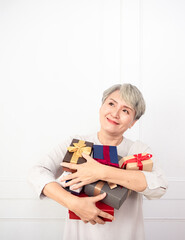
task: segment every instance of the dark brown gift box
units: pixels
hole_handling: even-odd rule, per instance
[[[75,148],[74,144],[79,144],[80,146],[83,142],[85,145],[84,147],[79,147],[78,149],[83,152],[89,155],[91,155],[92,151],[93,143],[91,142],[89,142],[77,139],[73,139],[70,145],[70,147],[74,147]],[[71,162],[75,164],[81,164],[87,161],[86,160],[86,159],[81,156],[76,156],[75,159],[76,159],[74,163],[72,160],[73,159],[75,154],[77,153],[75,152],[70,152],[68,149],[67,152],[65,156],[64,157],[63,162],[64,162],[70,163]],[[66,171],[70,172],[74,172],[77,170],[73,170],[66,167],[63,167],[63,170]],[[86,151],[87,148],[85,147],[91,147],[88,150],[90,151]]]
[[[110,189],[109,184],[106,182],[102,181],[98,181],[84,186],[84,192],[89,196],[93,196],[106,192],[106,197],[102,200],[101,201],[106,204],[116,209],[119,209],[128,196],[129,190],[125,188],[118,185],[117,186],[116,188],[112,189]]]

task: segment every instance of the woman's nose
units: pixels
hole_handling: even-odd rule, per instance
[[[119,116],[119,109],[115,109],[117,108],[113,109],[111,114],[112,114],[113,117],[118,118]]]

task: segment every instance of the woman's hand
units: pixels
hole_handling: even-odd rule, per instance
[[[68,168],[77,170],[75,173],[68,175],[60,179],[61,182],[69,180],[71,180],[65,184],[65,188],[66,187],[74,185],[72,188],[72,190],[78,189],[79,188],[83,186],[101,179],[101,178],[103,171],[104,165],[103,165],[99,163],[88,155],[82,153],[83,157],[88,161],[82,164],[78,164],[68,163],[62,162],[61,165]]]
[[[114,217],[111,215],[103,211],[96,207],[95,203],[98,201],[102,200],[106,195],[106,193],[105,193],[92,197],[86,197],[78,198],[78,201],[75,201],[75,202],[71,208],[72,211],[81,218],[81,220],[85,223],[89,222],[94,225],[94,224],[98,223],[101,224],[105,224],[104,220],[100,217],[111,219],[109,220],[114,220]]]

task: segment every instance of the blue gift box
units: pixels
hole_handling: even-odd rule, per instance
[[[106,165],[117,167],[119,167],[118,159],[117,148],[116,146],[100,145],[93,145],[93,158],[99,162]]]

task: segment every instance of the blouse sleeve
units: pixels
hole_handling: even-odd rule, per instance
[[[44,188],[46,184],[53,182],[57,182],[56,177],[57,179],[57,174],[59,169],[61,169],[60,163],[62,162],[67,148],[70,144],[71,143],[71,139],[69,139],[63,143],[59,145],[48,154],[49,155],[44,156],[42,160],[36,165],[31,169],[28,178],[28,180],[34,188],[38,196],[38,197],[42,198],[45,196],[42,194],[43,188]]]
[[[134,146],[131,150],[135,152],[133,154],[144,152],[152,154],[153,166],[152,172],[142,171],[145,176],[147,184],[147,188],[143,191],[139,193],[143,194],[147,199],[158,199],[164,195],[165,194],[168,187],[168,183],[164,173],[159,164],[156,157],[155,156],[150,148],[144,144],[143,144],[140,142],[136,142],[136,146]]]

